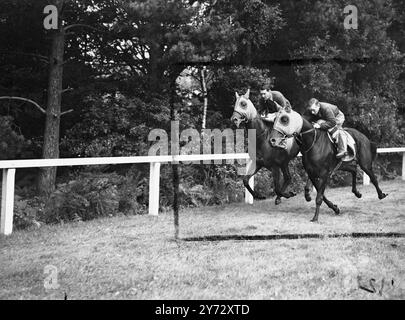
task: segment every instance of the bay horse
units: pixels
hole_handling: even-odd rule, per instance
[[[250,89],[245,94],[241,96],[236,92],[236,101],[234,107],[234,111],[231,120],[238,128],[244,123],[246,129],[252,129],[256,130],[256,147],[255,154],[250,155],[250,159],[255,159],[255,163],[251,160],[247,167],[248,169],[243,181],[244,186],[252,195],[256,199],[261,200],[266,198],[259,195],[249,187],[249,179],[264,167],[272,171],[276,196],[275,203],[277,206],[281,201],[281,197],[289,198],[295,196],[294,192],[285,193],[285,191],[291,181],[291,175],[289,171],[288,165],[291,159],[295,158],[299,152],[299,148],[294,139],[290,140],[291,147],[288,151],[273,147],[270,143],[269,136],[272,127],[266,122],[262,120],[252,102],[249,98]],[[280,168],[283,175],[284,181],[282,186],[280,186]]]
[[[336,214],[340,214],[340,209],[325,197],[324,193],[329,179],[336,169],[346,171],[352,173],[352,192],[359,198],[362,196],[356,187],[357,161],[361,168],[369,177],[376,189],[379,200],[383,199],[388,195],[381,191],[376,177],[371,166],[376,157],[377,151],[376,144],[372,142],[363,134],[357,130],[352,128],[344,128],[353,138],[355,142],[356,160],[342,163],[335,156],[336,150],[334,145],[329,138],[326,131],[317,129],[304,117],[292,110],[280,110],[274,123],[273,129],[270,135],[270,140],[273,147],[284,148],[284,141],[289,137],[294,137],[298,144],[302,155],[302,161],[309,178],[317,191],[315,215],[311,221],[314,222],[318,221],[319,212],[322,202],[325,202]],[[309,200],[309,184],[307,183],[305,194],[306,199]]]

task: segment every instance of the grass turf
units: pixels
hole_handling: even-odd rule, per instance
[[[118,217],[64,225],[44,226],[39,229],[14,232],[11,236],[0,237],[0,299],[63,299],[66,293],[67,299],[405,299],[405,238],[370,238],[364,239],[334,238],[260,241],[206,241],[198,242],[174,241],[173,216],[168,212],[158,217],[142,216]],[[362,199],[355,198],[349,188],[327,189],[329,199],[340,206],[343,215],[337,216],[322,204],[319,224],[309,222],[314,212],[314,202],[306,203],[302,194],[282,202],[280,206],[275,207],[273,199],[257,202],[252,206],[243,204],[182,210],[180,214],[180,238],[215,235],[265,235],[314,233],[331,234],[358,232],[405,232],[405,183],[399,180],[381,183],[383,191],[389,193],[388,197],[380,202],[372,185],[358,188],[364,194]],[[45,289],[44,282],[49,274],[43,271],[48,264],[57,267],[58,289]]]

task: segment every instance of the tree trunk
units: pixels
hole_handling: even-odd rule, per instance
[[[173,162],[171,163],[172,173],[173,199],[173,206],[174,222],[175,234],[174,236],[176,240],[179,238],[179,185],[180,181],[179,174],[179,167],[177,163]],[[175,97],[176,93],[175,90],[176,86],[175,82],[175,78],[172,78],[170,86],[170,115],[171,121],[176,121],[175,104]],[[175,143],[172,140],[171,143]]]
[[[252,65],[252,59],[253,61],[252,54],[252,42],[249,40],[247,40],[246,49],[246,66],[251,67]]]
[[[159,74],[159,53],[160,49],[159,46],[160,45],[153,42],[150,44],[149,61],[149,84],[152,91],[159,91],[160,84],[161,80]]]
[[[201,78],[202,90],[204,105],[203,114],[202,125],[202,129],[206,129],[206,121],[208,104],[207,89],[206,79],[205,74],[206,69],[204,68],[202,69],[201,70]]]
[[[64,54],[65,36],[63,28],[61,24],[61,17],[59,17],[59,28],[52,36],[52,43],[50,61],[50,66],[48,92],[48,96],[43,148],[43,158],[46,159],[59,158],[59,144],[60,128],[61,106],[62,85],[63,75],[63,64]],[[38,181],[38,191],[43,195],[48,195],[55,190],[56,176],[56,167],[50,167],[41,169]],[[63,1],[57,1],[58,8],[61,8]]]

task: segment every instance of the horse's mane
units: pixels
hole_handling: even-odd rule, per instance
[[[269,121],[264,121],[258,113],[257,117],[251,120],[252,123],[255,122],[259,124],[261,128],[265,133],[263,134],[266,140],[268,139],[270,135],[273,128],[273,123],[267,122]]]
[[[260,113],[270,113],[270,107],[271,108],[273,109],[271,112],[275,112],[273,111],[274,110],[277,110],[277,103],[271,100],[266,100],[268,101],[261,101],[259,104],[259,109],[257,111]]]
[[[328,132],[324,130],[316,129],[315,129],[317,134],[317,138],[316,142],[321,142],[320,146],[322,145],[326,146],[331,145],[333,149],[334,145],[330,142],[328,135]],[[305,124],[306,123],[313,127],[307,116],[303,115],[301,115]],[[326,144],[325,142],[326,140]]]

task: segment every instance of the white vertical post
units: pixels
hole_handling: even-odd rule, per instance
[[[14,195],[15,181],[15,169],[3,169],[2,186],[1,211],[1,229],[0,233],[5,235],[9,235],[12,233],[13,223]]]
[[[405,152],[403,152],[402,165],[402,180],[405,180]]]
[[[363,173],[363,185],[370,185],[370,179],[368,175],[364,172]]]
[[[150,165],[150,170],[149,191],[149,215],[156,216],[158,216],[159,208],[159,199],[160,177],[160,169],[161,163],[159,162],[151,162]]]
[[[254,199],[253,198],[253,197],[247,189],[245,189],[245,203],[248,204],[253,204]],[[252,176],[249,180],[249,185],[253,191],[254,189],[254,176]]]

